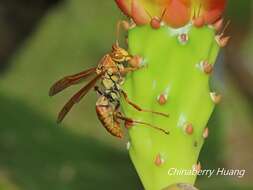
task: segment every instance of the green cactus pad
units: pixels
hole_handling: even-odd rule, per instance
[[[139,26],[130,30],[128,38],[130,54],[139,55],[144,58],[145,67],[127,76],[125,81],[124,88],[131,100],[143,108],[170,114],[169,118],[149,113],[138,112],[122,100],[122,107],[124,112],[127,116],[137,120],[144,121],[169,131],[169,135],[149,127],[142,125],[136,125],[129,130],[130,140],[130,146],[129,150],[131,158],[144,185],[145,189],[150,190],[159,190],[176,183],[185,183],[194,184],[196,176],[188,175],[169,175],[168,172],[171,168],[186,169],[191,170],[194,165],[197,164],[200,151],[204,141],[203,134],[204,130],[214,108],[214,104],[210,96],[209,81],[210,76],[204,72],[201,63],[206,60],[212,65],[214,64],[219,50],[219,46],[215,40],[215,32],[213,28],[209,26],[196,28],[190,24],[181,29],[174,29],[164,26],[157,30],[152,29],[150,26]],[[161,105],[156,99],[163,93],[168,100]],[[190,127],[187,134],[186,128],[187,125]]]

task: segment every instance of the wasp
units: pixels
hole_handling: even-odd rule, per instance
[[[98,118],[109,133],[110,132],[113,136],[121,138],[123,135],[120,126],[119,120],[125,121],[125,126],[129,126],[137,123],[149,126],[162,131],[167,132],[162,129],[144,122],[134,120],[130,118],[125,117],[119,110],[120,106],[120,99],[122,94],[127,103],[139,111],[146,112],[151,112],[151,113],[163,116],[168,117],[168,114],[143,109],[139,106],[132,102],[128,99],[127,94],[121,87],[124,82],[124,77],[127,73],[135,71],[142,67],[142,58],[139,56],[134,56],[130,55],[126,49],[120,47],[117,40],[116,43],[112,46],[112,50],[104,56],[102,58],[99,62],[97,66],[86,70],[76,74],[67,76],[63,78],[58,81],[50,88],[49,95],[53,96],[61,92],[70,86],[78,84],[92,75],[96,76],[68,100],[60,112],[58,116],[57,123],[61,123],[65,117],[76,103],[80,102],[80,101],[90,90],[94,88],[98,93],[99,97],[96,103],[96,111]],[[102,88],[101,90],[96,84],[100,79]]]

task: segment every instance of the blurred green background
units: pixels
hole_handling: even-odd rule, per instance
[[[36,1],[28,0],[0,0],[0,190],[56,190],[143,189],[128,156],[126,148],[127,137],[122,141],[115,139],[106,132],[96,118],[95,109],[95,102],[97,97],[93,91],[78,105],[73,110],[60,127],[55,122],[58,111],[67,100],[79,87],[75,87],[54,98],[49,98],[47,93],[51,84],[64,75],[77,72],[96,65],[99,60],[110,48],[115,39],[115,24],[122,16],[112,0],[40,0]],[[224,167],[230,169],[247,169],[244,178],[230,177],[199,178],[197,186],[204,190],[253,190],[253,181],[253,98],[253,0],[247,0],[239,1],[231,0],[225,16],[233,22],[227,32],[233,38],[227,49],[221,51],[212,84],[211,88],[222,93],[224,97],[223,103],[217,107],[209,123],[210,131],[210,136],[201,154],[201,161],[204,168],[215,168]]]

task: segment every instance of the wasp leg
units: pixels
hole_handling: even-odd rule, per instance
[[[130,100],[129,99],[127,95],[127,93],[122,90],[121,89],[121,93],[122,93],[124,98],[129,105],[130,105],[138,111],[143,112],[149,112],[153,114],[160,115],[165,117],[169,117],[169,114],[167,114],[163,113],[150,110],[142,109],[141,107],[134,103]]]
[[[119,46],[119,43],[120,31],[122,27],[125,31],[127,31],[135,26],[132,25],[134,24],[128,23],[130,22],[123,20],[121,20],[117,22],[116,33],[116,45]]]
[[[115,113],[115,118],[119,119],[125,122],[125,126],[126,128],[130,128],[130,126],[133,126],[135,124],[140,124],[145,126],[150,127],[156,130],[158,130],[166,134],[169,134],[170,132],[163,129],[159,127],[153,125],[146,122],[145,122],[134,120],[130,118],[124,116],[121,112],[117,111]]]
[[[139,69],[138,67],[129,67],[125,68],[121,71],[119,72],[123,75],[124,75],[130,72],[133,72]]]
[[[144,67],[145,67],[147,66],[142,64],[143,62],[143,58],[137,55],[134,56],[133,55],[129,61],[128,60],[128,65],[130,66],[126,67],[125,67],[121,70],[120,71],[121,74],[124,75],[130,72],[133,72],[138,70]]]

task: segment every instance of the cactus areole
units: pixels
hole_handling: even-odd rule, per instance
[[[169,118],[161,117],[148,113],[140,113],[130,107],[122,100],[122,105],[124,113],[129,117],[144,121],[160,127],[170,132],[168,135],[147,127],[139,125],[135,125],[129,129],[130,143],[129,150],[131,158],[144,186],[148,190],[158,190],[165,189],[171,185],[183,183],[194,184],[197,175],[190,175],[186,173],[179,173],[176,171],[195,171],[198,164],[199,154],[203,144],[208,135],[206,126],[217,102],[214,97],[220,96],[209,88],[209,81],[220,47],[223,47],[227,37],[224,36],[224,27],[221,19],[221,15],[225,7],[225,0],[149,0],[115,0],[119,7],[135,24],[128,32],[128,40],[129,52],[133,55],[141,56],[146,67],[142,69],[127,75],[124,85],[124,89],[128,94],[130,99],[145,108],[170,114]],[[157,27],[152,26],[152,18],[161,18],[161,26]]]

